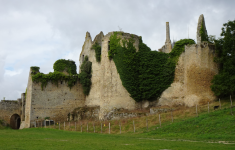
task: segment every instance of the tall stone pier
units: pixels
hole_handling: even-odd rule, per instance
[[[170,31],[169,22],[166,22],[166,38],[165,45],[162,45],[164,46],[160,49],[158,51],[166,53],[170,53],[172,49],[172,47],[170,37]]]

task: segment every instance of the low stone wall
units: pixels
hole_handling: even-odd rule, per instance
[[[11,100],[1,100],[0,105],[0,119],[5,120],[7,124],[10,124],[10,119],[12,115],[16,114],[21,115],[21,103],[19,101]]]

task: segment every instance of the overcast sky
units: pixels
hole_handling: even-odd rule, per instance
[[[126,32],[142,36],[143,40],[152,50],[156,50],[162,47],[165,41],[165,23],[169,21],[170,25],[171,40],[177,40],[190,37],[188,38],[196,39],[196,32],[197,22],[200,15],[204,14],[207,30],[209,35],[215,35],[219,37],[222,25],[229,20],[235,20],[235,0],[170,0],[90,0],[0,0],[0,101],[4,96],[8,100],[15,100],[20,97],[20,94],[25,92],[30,66],[39,66],[41,72],[46,73],[53,71],[53,63],[59,59],[73,59],[79,67],[79,56],[85,39],[85,35],[87,31],[91,33],[92,39],[101,31],[105,34],[112,31],[119,31],[119,28]]]

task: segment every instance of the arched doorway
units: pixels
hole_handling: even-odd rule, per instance
[[[19,115],[17,114],[15,114],[11,116],[10,121],[10,127],[13,129],[19,129],[20,127],[21,120]]]

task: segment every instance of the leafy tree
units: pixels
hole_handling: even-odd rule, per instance
[[[228,23],[223,24],[221,35],[222,36],[220,39],[214,40],[215,45],[216,49],[217,57],[215,57],[215,62],[219,63],[219,74],[215,75],[212,81],[211,90],[218,96],[224,96],[235,93],[235,20],[233,21],[228,21]]]

